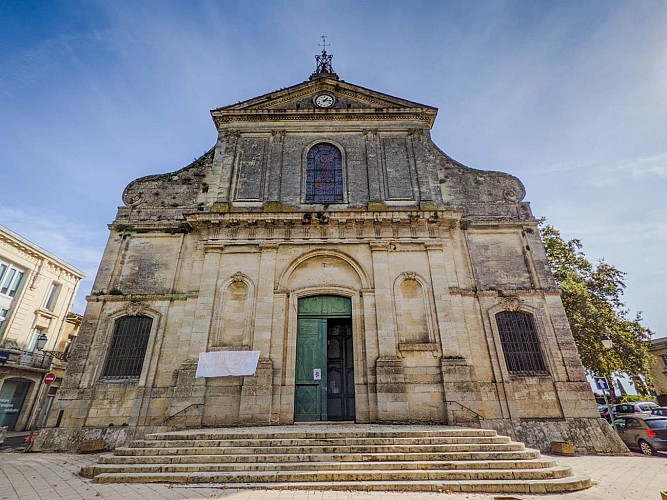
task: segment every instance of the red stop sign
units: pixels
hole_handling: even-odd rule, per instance
[[[53,372],[46,374],[44,378],[44,384],[49,385],[56,380],[56,376]]]

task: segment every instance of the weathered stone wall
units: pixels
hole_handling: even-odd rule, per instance
[[[446,422],[457,425],[494,426],[544,447],[553,436],[571,438],[585,452],[604,452],[609,435],[596,421],[597,413],[528,204],[522,202],[525,191],[519,180],[507,174],[470,169],[445,156],[432,142],[427,131],[434,117],[434,109],[361,89],[324,82],[322,88],[313,83],[212,112],[220,133],[216,147],[193,164],[173,174],[138,179],[127,188],[100,267],[62,397],[54,405],[53,416],[62,411],[61,430],[45,433],[40,446],[58,448],[81,434],[80,427],[130,426],[131,431],[107,431],[109,443],[154,430],[226,425],[293,423],[298,299],[314,295],[337,295],[351,298],[356,422]],[[116,318],[141,313],[154,319],[142,373],[138,380],[106,381],[100,377]],[[508,372],[494,316],[501,311],[523,311],[534,318],[547,374],[521,378]],[[308,149],[320,141],[337,145],[343,157],[343,203],[305,204],[305,168]],[[260,350],[260,362],[255,376],[197,380],[194,375],[198,353],[215,349]],[[339,95],[335,110],[316,110],[309,104],[318,87]],[[594,433],[597,445],[583,445],[584,430]]]
[[[481,423],[481,428],[495,429],[501,434],[510,436],[515,440],[523,442],[529,447],[535,448],[545,452],[549,452],[551,443],[557,441],[572,442],[575,446],[575,452],[582,454],[629,454],[628,449],[618,435],[604,419],[598,418],[574,418],[559,420],[540,420],[536,419],[520,420],[507,419],[499,420],[486,420]]]

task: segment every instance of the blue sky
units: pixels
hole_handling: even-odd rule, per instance
[[[535,216],[544,216],[568,238],[580,238],[590,260],[605,259],[627,273],[625,300],[632,311],[643,310],[645,322],[659,336],[667,335],[664,285],[667,281],[667,204],[664,200],[667,175],[667,4],[663,1],[378,1],[125,1],[0,2],[0,223],[87,272],[74,309],[82,313],[88,295],[124,186],[139,176],[177,170],[210,148],[217,138],[209,110],[304,81],[312,73],[320,34],[329,35],[334,68],[342,80],[437,107],[440,112],[431,136],[446,153],[470,167],[510,172],[524,181]]]

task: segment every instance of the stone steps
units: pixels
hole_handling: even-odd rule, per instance
[[[148,454],[140,455],[105,455],[101,457],[101,463],[198,463],[204,461],[210,463],[215,462],[236,463],[279,462],[289,463],[310,461],[314,462],[323,461],[337,462],[354,461],[364,462],[371,461],[426,461],[439,460],[443,461],[472,460],[528,460],[540,457],[539,450],[525,449],[520,451],[494,451],[431,453],[414,453],[410,454],[398,453],[330,454],[311,454],[289,455],[281,453],[275,454],[251,455],[247,454],[239,455],[233,455],[217,454],[213,455],[185,453],[171,455],[167,454],[153,455]]]
[[[121,447],[114,450],[117,455],[205,454],[261,455],[270,454],[347,454],[380,453],[433,453],[456,452],[493,451],[520,451],[525,449],[524,444],[510,442],[502,444],[491,443],[487,444],[467,444],[463,443],[438,445],[423,445],[419,444],[405,445],[369,445],[343,446],[339,445],[327,446],[290,446],[278,447],[208,446],[168,448],[156,447],[141,448]]]
[[[497,470],[512,469],[522,470],[527,469],[544,469],[556,466],[555,460],[541,458],[529,460],[488,460],[474,461],[470,460],[454,461],[403,461],[329,462],[261,462],[239,463],[210,462],[204,461],[192,463],[178,461],[159,463],[152,461],[147,461],[143,463],[130,463],[101,460],[99,464],[92,466],[91,474],[95,475],[103,473],[149,472],[153,471],[168,472],[192,472],[204,469],[211,472],[252,471],[316,471],[397,470],[460,470],[464,469],[479,470],[493,469]],[[175,459],[181,458],[176,455]]]
[[[541,457],[539,453],[490,430],[433,426],[350,425],[297,425],[286,427],[272,427],[245,429],[208,429],[152,434],[101,457],[98,464],[82,469],[81,474],[101,483],[142,483],[223,484],[229,488],[250,488],[358,490],[546,493],[578,490],[590,486],[589,478],[574,475],[570,468],[557,465],[553,459]]]
[[[165,478],[174,483],[223,483],[248,481],[256,483],[288,482],[339,481],[364,481],[385,480],[415,481],[436,480],[445,481],[468,480],[527,480],[563,478],[572,475],[571,467],[555,466],[549,468],[513,470],[473,469],[449,470],[365,470],[343,471],[330,470],[318,471],[238,471],[228,472],[198,471],[194,470],[185,472],[161,471],[112,472],[95,475],[96,482],[118,482],[165,482]]]
[[[190,447],[217,447],[221,446],[232,447],[273,447],[298,446],[303,444],[304,438],[298,439],[238,439],[188,439],[178,440],[172,439],[154,440],[136,440],[131,442],[129,447],[133,448]],[[346,437],[338,438],[308,438],[308,444],[312,446],[352,446],[375,445],[379,442],[385,445],[414,445],[414,437],[389,437],[385,438],[363,437],[350,438]],[[505,436],[465,436],[465,444],[505,444],[510,443],[510,438]],[[440,444],[460,444],[463,436],[451,437],[430,437],[419,437],[419,445]]]

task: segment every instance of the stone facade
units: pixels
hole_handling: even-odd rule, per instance
[[[5,227],[0,226],[0,427],[6,426],[11,430],[25,430],[34,425],[41,407],[44,415],[48,412],[48,404],[58,390],[66,364],[52,355],[57,353],[63,357],[71,342],[67,342],[70,336],[75,337],[78,326],[77,315],[70,312],[80,281],[85,275],[69,264]],[[52,369],[58,377],[47,390],[41,379]],[[37,349],[37,337],[41,335],[47,336],[43,350]]]
[[[651,340],[650,351],[655,358],[651,366],[650,373],[658,403],[663,406],[667,406],[667,338],[660,338]]]
[[[139,178],[127,187],[102,260],[73,357],[55,407],[64,412],[60,423],[40,436],[39,448],[66,449],[88,436],[103,437],[110,446],[146,432],[193,427],[294,423],[299,387],[304,298],[342,296],[350,305],[349,323],[352,347],[346,361],[352,387],[345,389],[354,407],[343,415],[358,422],[433,422],[496,428],[545,449],[551,440],[574,440],[582,451],[606,452],[625,449],[602,425],[528,203],[520,180],[508,174],[470,169],[442,153],[429,137],[437,109],[345,83],[332,73],[319,73],[304,83],[211,112],[218,131],[218,142],[207,154],[175,173]],[[527,376],[507,367],[496,314],[521,312],[535,332],[541,373]],[[133,377],[109,377],[108,358],[121,318],[150,318],[143,363]],[[254,377],[194,378],[199,353],[218,349],[262,351]],[[321,174],[310,158],[319,153],[318,161],[335,165]],[[331,107],[317,106],[317,97],[331,95]],[[335,153],[333,160],[316,149],[322,144]],[[326,399],[338,389],[329,385]]]

